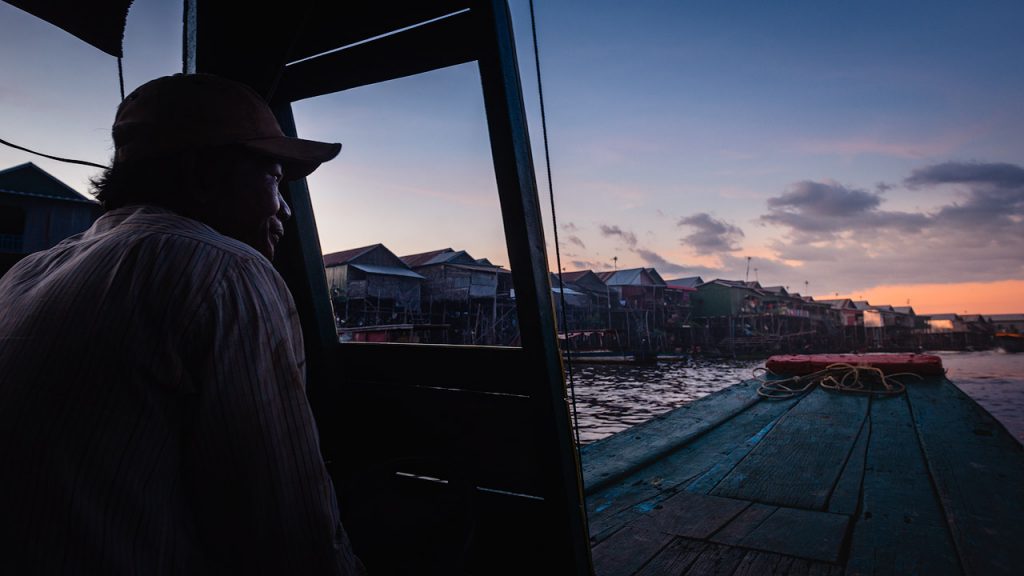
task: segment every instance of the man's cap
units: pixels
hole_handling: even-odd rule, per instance
[[[115,148],[115,163],[158,157],[183,151],[234,145],[268,156],[281,162],[286,180],[302,178],[314,171],[321,163],[333,159],[340,151],[342,145],[289,137],[284,134],[266,102],[248,85],[209,74],[176,74],[155,79],[139,87],[124,99],[118,109],[112,131]]]

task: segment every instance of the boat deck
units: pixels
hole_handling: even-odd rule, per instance
[[[1020,574],[1024,560],[1024,448],[995,419],[944,377],[909,382],[905,394],[882,398],[833,393],[817,388],[800,398],[768,401],[757,396],[755,380],[739,384],[582,449],[593,556],[597,575],[831,574]]]

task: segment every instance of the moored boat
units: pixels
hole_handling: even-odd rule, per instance
[[[994,335],[995,344],[997,348],[1009,353],[1017,353],[1024,352],[1024,335],[1018,333],[1000,332]]]

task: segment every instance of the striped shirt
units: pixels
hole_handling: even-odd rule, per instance
[[[334,491],[320,455],[317,432],[305,392],[305,360],[298,317],[288,289],[267,259],[255,250],[196,221],[153,206],[132,206],[108,212],[85,232],[22,260],[0,280],[0,574],[346,574],[363,572],[339,520]]]

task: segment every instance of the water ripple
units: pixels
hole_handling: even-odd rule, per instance
[[[753,368],[763,365],[763,361],[706,360],[701,359],[687,362],[676,361],[660,362],[654,366],[608,365],[587,364],[575,366],[575,394],[579,420],[581,441],[585,444],[598,440],[736,383],[750,378]]]
[[[575,366],[575,393],[581,441],[585,444],[595,441],[751,377],[753,368],[764,365],[762,360],[715,360],[699,359],[688,362],[660,362],[655,366],[606,365],[583,364]],[[1024,354],[1006,354],[989,351],[985,352],[940,352],[948,377],[1005,425],[1011,433],[1024,443]]]

